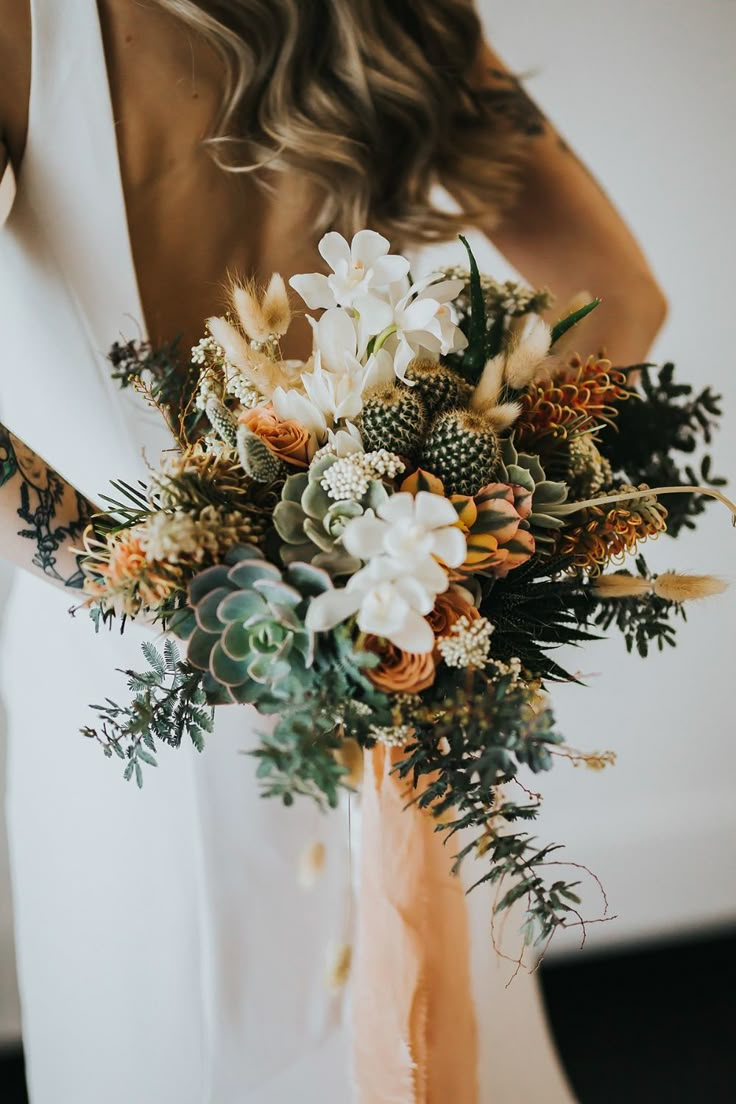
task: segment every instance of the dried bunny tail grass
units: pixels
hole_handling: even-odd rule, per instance
[[[487,361],[478,383],[473,393],[470,403],[471,408],[480,411],[497,403],[503,385],[505,365],[505,357],[501,353]]]
[[[508,428],[517,420],[521,413],[521,405],[516,402],[510,402],[484,409],[482,413],[484,420],[495,430],[499,432]]]
[[[221,346],[228,362],[247,374],[251,359],[251,351],[245,338],[232,323],[223,317],[212,317],[207,320],[207,328],[217,344]]]
[[[264,342],[272,338],[282,336],[287,332],[291,319],[291,314],[285,282],[279,273],[274,273],[261,296],[255,282],[234,286],[231,293],[233,304],[239,320],[246,335],[252,340]]]
[[[603,575],[597,578],[592,588],[594,594],[603,599],[619,599],[642,596],[652,592],[653,586],[652,581],[645,578],[623,574],[612,574],[610,575]]]
[[[675,573],[663,573],[658,576],[653,585],[654,593],[664,600],[680,604],[687,601],[703,599],[722,593],[727,589],[728,584],[723,580],[715,576],[707,575],[691,575]]]
[[[325,866],[326,850],[325,845],[319,841],[315,841],[307,846],[301,854],[299,862],[298,881],[301,888],[309,890],[313,888],[323,871]]]
[[[549,352],[551,340],[551,331],[549,326],[539,315],[529,314],[521,317],[517,323],[512,323],[512,343],[505,357],[505,381],[513,390],[521,391],[530,385],[541,373]]]

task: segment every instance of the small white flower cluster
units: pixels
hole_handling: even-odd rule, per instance
[[[388,747],[403,747],[411,739],[415,732],[414,727],[408,724],[402,724],[394,726],[370,726],[368,735],[372,738]]]
[[[393,479],[405,470],[405,466],[401,458],[385,449],[365,453],[355,453],[337,460],[325,473],[320,483],[330,498],[337,500],[353,499],[357,500],[367,493],[371,480],[384,478]]]
[[[201,411],[205,411],[207,406],[208,400],[213,397],[219,399],[218,389],[209,374],[203,377],[200,381],[199,387],[195,401],[196,408]]]
[[[214,360],[219,361],[224,359],[224,351],[211,335],[205,335],[191,350],[191,362],[198,365],[204,365]]]
[[[452,626],[450,633],[437,641],[437,647],[447,666],[459,668],[482,668],[488,660],[490,648],[490,638],[495,628],[485,617],[471,621],[465,614]]]
[[[225,389],[227,393],[235,397],[241,404],[244,408],[253,408],[264,398],[247,377],[236,369],[228,378],[226,384]]]
[[[495,675],[499,678],[511,676],[512,685],[518,683],[522,677],[522,668],[520,658],[514,657],[507,663],[497,659],[491,661],[493,666]]]

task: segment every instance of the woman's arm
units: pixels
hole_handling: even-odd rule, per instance
[[[82,536],[95,509],[87,500],[5,427],[0,424],[0,555],[62,586],[81,589],[83,577],[74,549],[80,549]]]
[[[484,44],[473,81],[524,137],[527,149],[519,195],[513,208],[505,212],[500,224],[479,227],[533,286],[548,286],[555,296],[558,313],[581,289],[602,300],[601,304],[581,326],[579,334],[586,346],[580,353],[604,350],[614,363],[623,366],[642,362],[666,316],[666,300],[635,238],[605,193],[491,48]]]

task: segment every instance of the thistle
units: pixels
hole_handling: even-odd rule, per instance
[[[375,451],[383,449],[411,460],[416,459],[426,428],[428,417],[426,407],[421,395],[416,389],[397,383],[370,393],[364,400],[359,426],[366,451]]]
[[[456,409],[442,413],[434,422],[423,444],[420,459],[421,466],[440,478],[448,494],[474,495],[484,486],[493,481],[501,459],[500,437],[481,415],[469,410]]]

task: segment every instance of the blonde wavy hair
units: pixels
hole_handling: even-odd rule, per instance
[[[493,96],[470,86],[482,39],[481,25],[472,0],[167,0],[158,0],[158,4],[202,35],[222,58],[227,76],[226,93],[207,142],[216,161],[231,172],[253,172],[268,187],[268,172],[295,171],[308,176],[316,186],[315,231],[337,229],[348,235],[366,225],[384,232],[393,242],[443,240],[482,218],[486,226],[514,197],[521,140],[494,106]],[[430,199],[434,184],[441,183],[460,205],[461,212],[440,211]]]

